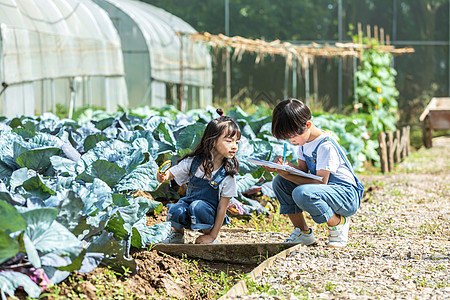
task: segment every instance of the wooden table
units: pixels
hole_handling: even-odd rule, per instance
[[[420,117],[420,121],[423,122],[423,140],[425,147],[430,148],[432,147],[432,139],[434,130],[446,130],[450,129],[450,98],[446,97],[433,97],[423,112]]]

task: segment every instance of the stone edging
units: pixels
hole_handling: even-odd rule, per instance
[[[254,281],[257,277],[262,275],[263,271],[267,268],[271,267],[277,258],[284,258],[294,251],[295,251],[304,246],[303,244],[298,244],[291,247],[269,258],[264,261],[254,269],[246,276]],[[217,300],[225,300],[242,295],[248,293],[248,289],[246,285],[246,280],[242,279],[236,284],[224,295]]]

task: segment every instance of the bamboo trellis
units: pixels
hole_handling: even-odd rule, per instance
[[[402,54],[414,52],[414,49],[409,47],[398,49],[391,45],[383,45],[373,46],[357,43],[336,43],[333,45],[312,43],[308,45],[295,45],[288,42],[282,42],[279,40],[269,42],[257,39],[249,39],[238,36],[229,37],[222,34],[214,35],[207,32],[203,33],[195,33],[190,35],[193,40],[202,41],[214,48],[234,48],[233,59],[240,61],[244,52],[251,52],[256,54],[255,62],[258,63],[262,60],[264,55],[280,55],[286,57],[288,65],[292,66],[292,61],[294,57],[299,61],[305,61],[306,58],[321,57],[360,57],[362,49],[375,49],[382,52],[388,52],[392,54]]]
[[[249,39],[238,36],[230,37],[222,34],[214,35],[207,32],[189,34],[191,38],[194,42],[199,41],[203,42],[216,50],[223,49],[227,49],[227,58],[232,51],[232,58],[238,62],[242,59],[244,52],[256,53],[255,64],[261,63],[266,55],[272,56],[279,55],[285,57],[286,63],[285,79],[287,83],[289,69],[292,68],[293,72],[293,79],[296,78],[295,74],[301,69],[304,75],[305,87],[305,97],[307,105],[309,101],[309,70],[310,66],[315,66],[315,58],[332,58],[336,57],[340,58],[353,57],[354,71],[356,73],[356,59],[362,56],[363,50],[370,49],[374,49],[381,52],[386,52],[396,55],[413,53],[414,49],[410,47],[400,48],[396,48],[390,44],[390,39],[388,34],[385,39],[384,29],[374,26],[374,39],[378,42],[377,45],[371,45],[363,44],[363,35],[360,22],[358,25],[358,43],[345,43],[337,42],[333,45],[325,44],[312,43],[308,45],[297,45],[287,42],[283,42],[276,40],[269,42],[258,39]],[[371,27],[367,24],[367,38],[371,41]],[[357,111],[357,100],[355,95],[354,106]],[[293,81],[293,90],[296,91],[296,82]],[[317,83],[315,83],[315,93],[317,96]],[[285,94],[287,94],[287,88],[285,83]],[[227,81],[229,81],[229,74],[227,74]],[[230,89],[229,83],[226,89]],[[231,100],[227,99],[228,105]],[[178,35],[184,35],[182,32]]]

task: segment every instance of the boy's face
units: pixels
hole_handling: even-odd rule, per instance
[[[307,142],[309,141],[310,135],[311,122],[309,120],[306,124],[306,128],[304,132],[301,134],[297,134],[291,138],[288,139],[290,143],[294,145],[298,145],[302,146]]]
[[[305,131],[303,134],[299,135],[298,134],[293,137],[289,139],[289,142],[294,145],[298,145],[302,146],[303,145],[308,141],[309,137],[309,130],[305,130]]]
[[[235,156],[238,149],[239,140],[236,135],[232,137],[228,136],[228,133],[225,133],[217,140],[214,149],[214,156],[217,157],[217,155],[228,158],[229,159],[233,158]]]

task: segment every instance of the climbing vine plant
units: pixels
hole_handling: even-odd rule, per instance
[[[389,130],[395,130],[396,128],[398,105],[397,100],[399,93],[395,85],[395,77],[397,74],[396,70],[391,67],[392,58],[392,54],[378,51],[375,49],[367,49],[362,51],[361,59],[361,63],[356,74],[357,82],[357,86],[355,91],[360,105],[360,112],[369,114],[371,117],[370,128],[373,134]],[[365,42],[372,46],[377,46],[378,42],[374,40],[369,40],[365,39]]]

